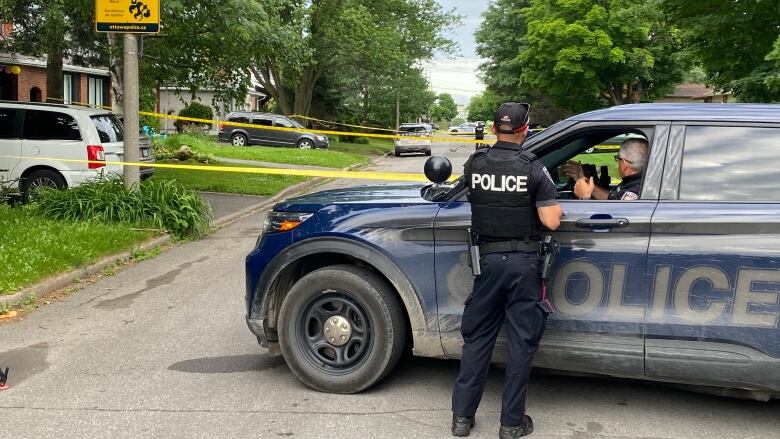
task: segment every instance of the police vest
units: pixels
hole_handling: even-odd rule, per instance
[[[535,158],[533,154],[522,151],[508,159],[501,160],[491,159],[488,154],[489,148],[475,152],[471,159],[465,176],[469,188],[468,199],[471,203],[472,219],[472,230],[482,237],[509,239],[528,239],[539,235],[539,228],[536,211],[531,193],[531,179],[532,163]]]

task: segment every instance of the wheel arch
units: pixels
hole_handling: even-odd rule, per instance
[[[262,324],[262,331],[269,342],[274,344],[278,341],[276,329],[282,301],[290,289],[298,279],[315,270],[323,267],[344,264],[350,264],[360,266],[374,272],[390,286],[402,304],[408,332],[411,336],[414,352],[418,355],[436,357],[444,357],[438,332],[432,335],[429,327],[436,324],[435,310],[426,312],[416,290],[409,280],[392,260],[377,250],[365,244],[350,240],[335,238],[315,238],[303,241],[288,248],[274,258],[265,269],[256,287],[251,310],[251,318]]]
[[[54,167],[46,165],[35,165],[27,168],[21,173],[20,178],[20,183],[19,187],[21,191],[23,186],[22,182],[31,174],[34,172],[43,170],[53,172],[57,174],[62,178],[66,185],[66,187],[70,187],[71,183],[64,173]]]

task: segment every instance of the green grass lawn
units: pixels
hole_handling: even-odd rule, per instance
[[[23,287],[53,275],[95,262],[102,257],[129,249],[151,237],[151,232],[131,230],[133,226],[118,224],[106,224],[93,222],[50,220],[37,215],[27,208],[0,205],[0,276],[0,295],[9,295]]]
[[[183,185],[192,189],[200,191],[222,192],[249,195],[272,195],[292,185],[305,181],[306,177],[278,175],[253,174],[229,172],[208,171],[181,169],[157,168],[151,180],[176,180]],[[226,163],[217,163],[209,165],[204,165],[197,163],[190,163],[194,165],[207,166],[225,166],[248,167],[244,166]]]
[[[170,135],[164,142],[167,149],[176,150],[182,145],[187,145],[195,151],[202,154],[211,154],[217,157],[288,164],[318,166],[332,168],[342,168],[357,164],[367,163],[369,159],[369,145],[356,145],[347,147],[338,142],[334,142],[332,149],[322,149],[304,150],[292,148],[253,146],[245,147],[236,147],[226,144],[218,144],[208,137],[182,134],[184,135]]]
[[[388,139],[368,138],[368,144],[362,144],[336,141],[332,141],[329,146],[330,150],[353,154],[368,155],[383,155],[394,151],[394,144],[392,140]]]

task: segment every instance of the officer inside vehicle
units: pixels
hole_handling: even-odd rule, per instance
[[[475,414],[484,389],[495,341],[502,326],[506,321],[508,359],[506,367],[499,438],[506,439],[524,436],[533,432],[533,422],[525,412],[526,395],[534,353],[537,349],[550,308],[544,296],[543,283],[540,274],[540,253],[541,224],[553,231],[560,225],[562,210],[557,201],[557,190],[545,167],[531,153],[523,151],[522,144],[527,137],[529,118],[529,105],[525,103],[504,103],[495,114],[493,130],[499,140],[492,147],[477,149],[464,165],[464,181],[469,187],[468,197],[472,212],[472,230],[481,256],[471,264],[479,264],[481,272],[475,279],[473,290],[465,303],[461,327],[464,343],[459,373],[454,388],[452,400],[453,415],[451,432],[455,436],[468,436],[475,423]]]
[[[578,199],[617,200],[635,200],[639,198],[643,176],[649,154],[649,145],[647,140],[639,138],[629,138],[621,143],[619,153],[615,156],[622,181],[620,185],[610,191],[599,186],[595,183],[593,177],[586,178],[582,166],[579,162],[569,161],[564,165],[564,173],[569,177],[575,179],[574,192]]]

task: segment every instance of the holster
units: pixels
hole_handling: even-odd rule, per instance
[[[556,256],[559,252],[559,245],[558,241],[553,239],[550,235],[544,237],[539,250],[539,255],[542,262],[540,266],[540,275],[541,279],[546,280],[549,278],[550,272]]]
[[[478,238],[475,233],[474,234],[470,228],[467,229],[468,239],[468,264],[472,271],[473,276],[478,276],[481,274],[480,259],[480,249],[478,243]]]

